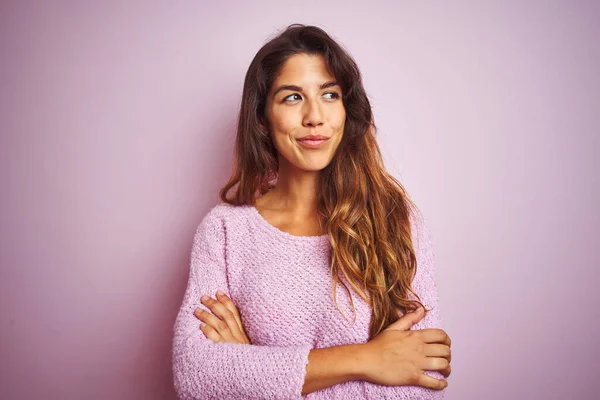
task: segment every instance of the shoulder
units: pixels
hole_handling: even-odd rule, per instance
[[[208,221],[217,220],[222,220],[229,217],[236,212],[239,208],[244,206],[235,206],[225,203],[219,203],[211,208],[204,216],[203,221],[208,220]]]
[[[194,238],[194,253],[199,256],[203,254],[220,254],[226,244],[226,236],[227,226],[231,224],[227,222],[236,218],[235,214],[239,212],[239,208],[225,203],[220,203],[213,207],[206,213],[197,226]]]
[[[198,231],[207,230],[223,230],[228,226],[234,225],[247,218],[249,206],[241,205],[243,206],[237,206],[225,203],[219,203],[211,208],[203,217],[198,227]]]

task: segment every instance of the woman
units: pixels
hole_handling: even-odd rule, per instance
[[[245,79],[237,135],[235,165],[232,177],[220,193],[223,203],[214,207],[202,220],[194,238],[188,287],[175,325],[173,356],[174,380],[179,397],[187,399],[305,398],[310,399],[441,399],[450,371],[450,338],[439,326],[433,258],[429,237],[414,206],[399,183],[385,171],[376,141],[371,109],[355,61],[333,40],[318,27],[292,25],[261,48],[250,65]]]

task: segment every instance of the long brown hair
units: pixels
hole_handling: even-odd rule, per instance
[[[295,24],[289,26],[261,48],[252,61],[245,77],[236,138],[234,168],[230,179],[220,192],[221,201],[235,205],[254,205],[257,195],[265,193],[272,188],[278,172],[277,152],[269,135],[265,114],[266,99],[274,80],[287,59],[295,54],[323,55],[330,74],[335,77],[342,89],[342,98],[346,113],[345,127],[341,142],[330,164],[320,172],[318,206],[319,213],[326,226],[332,250],[331,273],[333,283],[333,296],[337,307],[336,288],[339,282],[350,295],[348,287],[339,277],[344,277],[354,289],[372,308],[370,340],[399,318],[399,311],[404,314],[424,305],[410,286],[416,272],[417,264],[411,236],[411,213],[418,212],[416,205],[411,201],[402,185],[385,170],[380,151],[375,138],[376,130],[369,101],[363,86],[360,71],[351,56],[323,30],[317,27]],[[418,300],[409,299],[408,292],[412,293]],[[235,187],[235,191],[231,197],[227,195]]]

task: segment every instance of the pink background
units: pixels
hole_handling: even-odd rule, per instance
[[[380,132],[380,143],[391,171],[400,178],[428,218],[433,232],[444,327],[453,339],[453,370],[446,399],[592,399],[597,385],[600,327],[598,283],[599,172],[600,56],[600,8],[596,1],[347,2],[126,2],[16,2],[0,5],[0,191],[1,274],[0,279],[0,399],[174,399],[170,362],[172,326],[183,294],[193,233],[201,218],[217,201],[217,192],[229,174],[235,123],[244,74],[253,56],[270,34],[292,22],[320,25],[343,43],[361,66]]]

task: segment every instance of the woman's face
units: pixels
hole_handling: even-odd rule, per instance
[[[319,55],[296,54],[290,57],[283,66],[270,91],[266,105],[266,117],[269,124],[269,130],[279,155],[279,169],[293,167],[306,171],[319,171],[326,167],[331,161],[341,141],[344,129],[346,114],[342,99],[342,90],[333,77],[328,73],[324,59]]]

